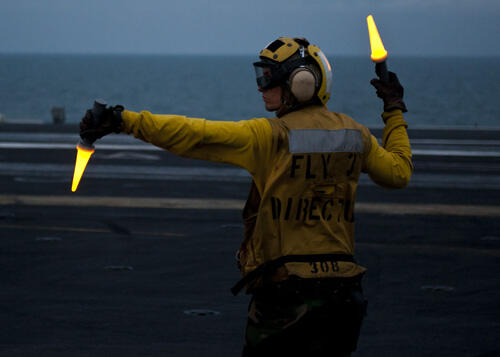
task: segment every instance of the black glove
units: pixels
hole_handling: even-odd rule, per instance
[[[388,112],[397,109],[407,112],[406,106],[403,100],[404,90],[397,77],[394,72],[388,72],[389,81],[385,82],[378,79],[373,79],[369,82],[376,88],[377,92],[376,93],[378,97],[382,99],[384,103],[384,111]]]
[[[113,132],[119,134],[122,130],[122,121],[121,114],[124,108],[121,104],[113,107],[107,107],[103,112],[100,118],[94,118],[92,110],[87,110],[85,115],[80,122],[80,137],[89,141],[92,142],[103,137],[104,136]]]

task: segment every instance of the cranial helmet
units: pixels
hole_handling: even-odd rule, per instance
[[[326,104],[330,97],[330,93],[332,80],[332,68],[326,57],[318,47],[309,43],[305,38],[296,38],[280,37],[265,47],[260,53],[260,61],[253,64],[256,72],[257,82],[259,88],[264,89],[271,88],[279,85],[286,84],[299,104],[319,100],[322,104]]]

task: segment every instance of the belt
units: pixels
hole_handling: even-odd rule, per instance
[[[292,255],[282,256],[276,259],[265,262],[249,273],[237,282],[231,289],[233,295],[237,295],[246,285],[266,273],[273,271],[286,263],[295,262],[311,262],[334,261],[346,261],[355,263],[354,257],[352,255],[344,254],[318,254],[314,255]]]

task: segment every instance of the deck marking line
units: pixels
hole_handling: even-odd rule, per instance
[[[229,199],[176,198],[117,197],[85,196],[10,195],[0,195],[0,205],[58,206],[77,207],[105,207],[128,208],[151,208],[184,209],[229,210],[240,210],[244,208],[245,200]],[[500,217],[500,206],[440,204],[431,203],[427,204],[376,203],[358,202],[355,207],[356,213],[367,213],[397,215],[440,215],[463,216]]]
[[[109,229],[93,228],[75,227],[55,226],[33,225],[6,224],[5,224],[0,224],[0,228],[14,229],[29,230],[44,230],[48,231],[71,232],[94,233],[115,233]],[[134,231],[130,231],[131,235],[152,236],[180,237],[184,237],[186,235],[181,233],[161,232],[154,232]]]

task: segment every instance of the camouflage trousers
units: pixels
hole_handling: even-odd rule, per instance
[[[356,348],[362,321],[366,313],[366,302],[364,298],[359,280],[346,282],[330,279],[317,280],[305,279],[287,282],[271,287],[262,288],[255,292],[250,303],[245,338],[243,357],[258,356],[340,356],[349,356]]]

